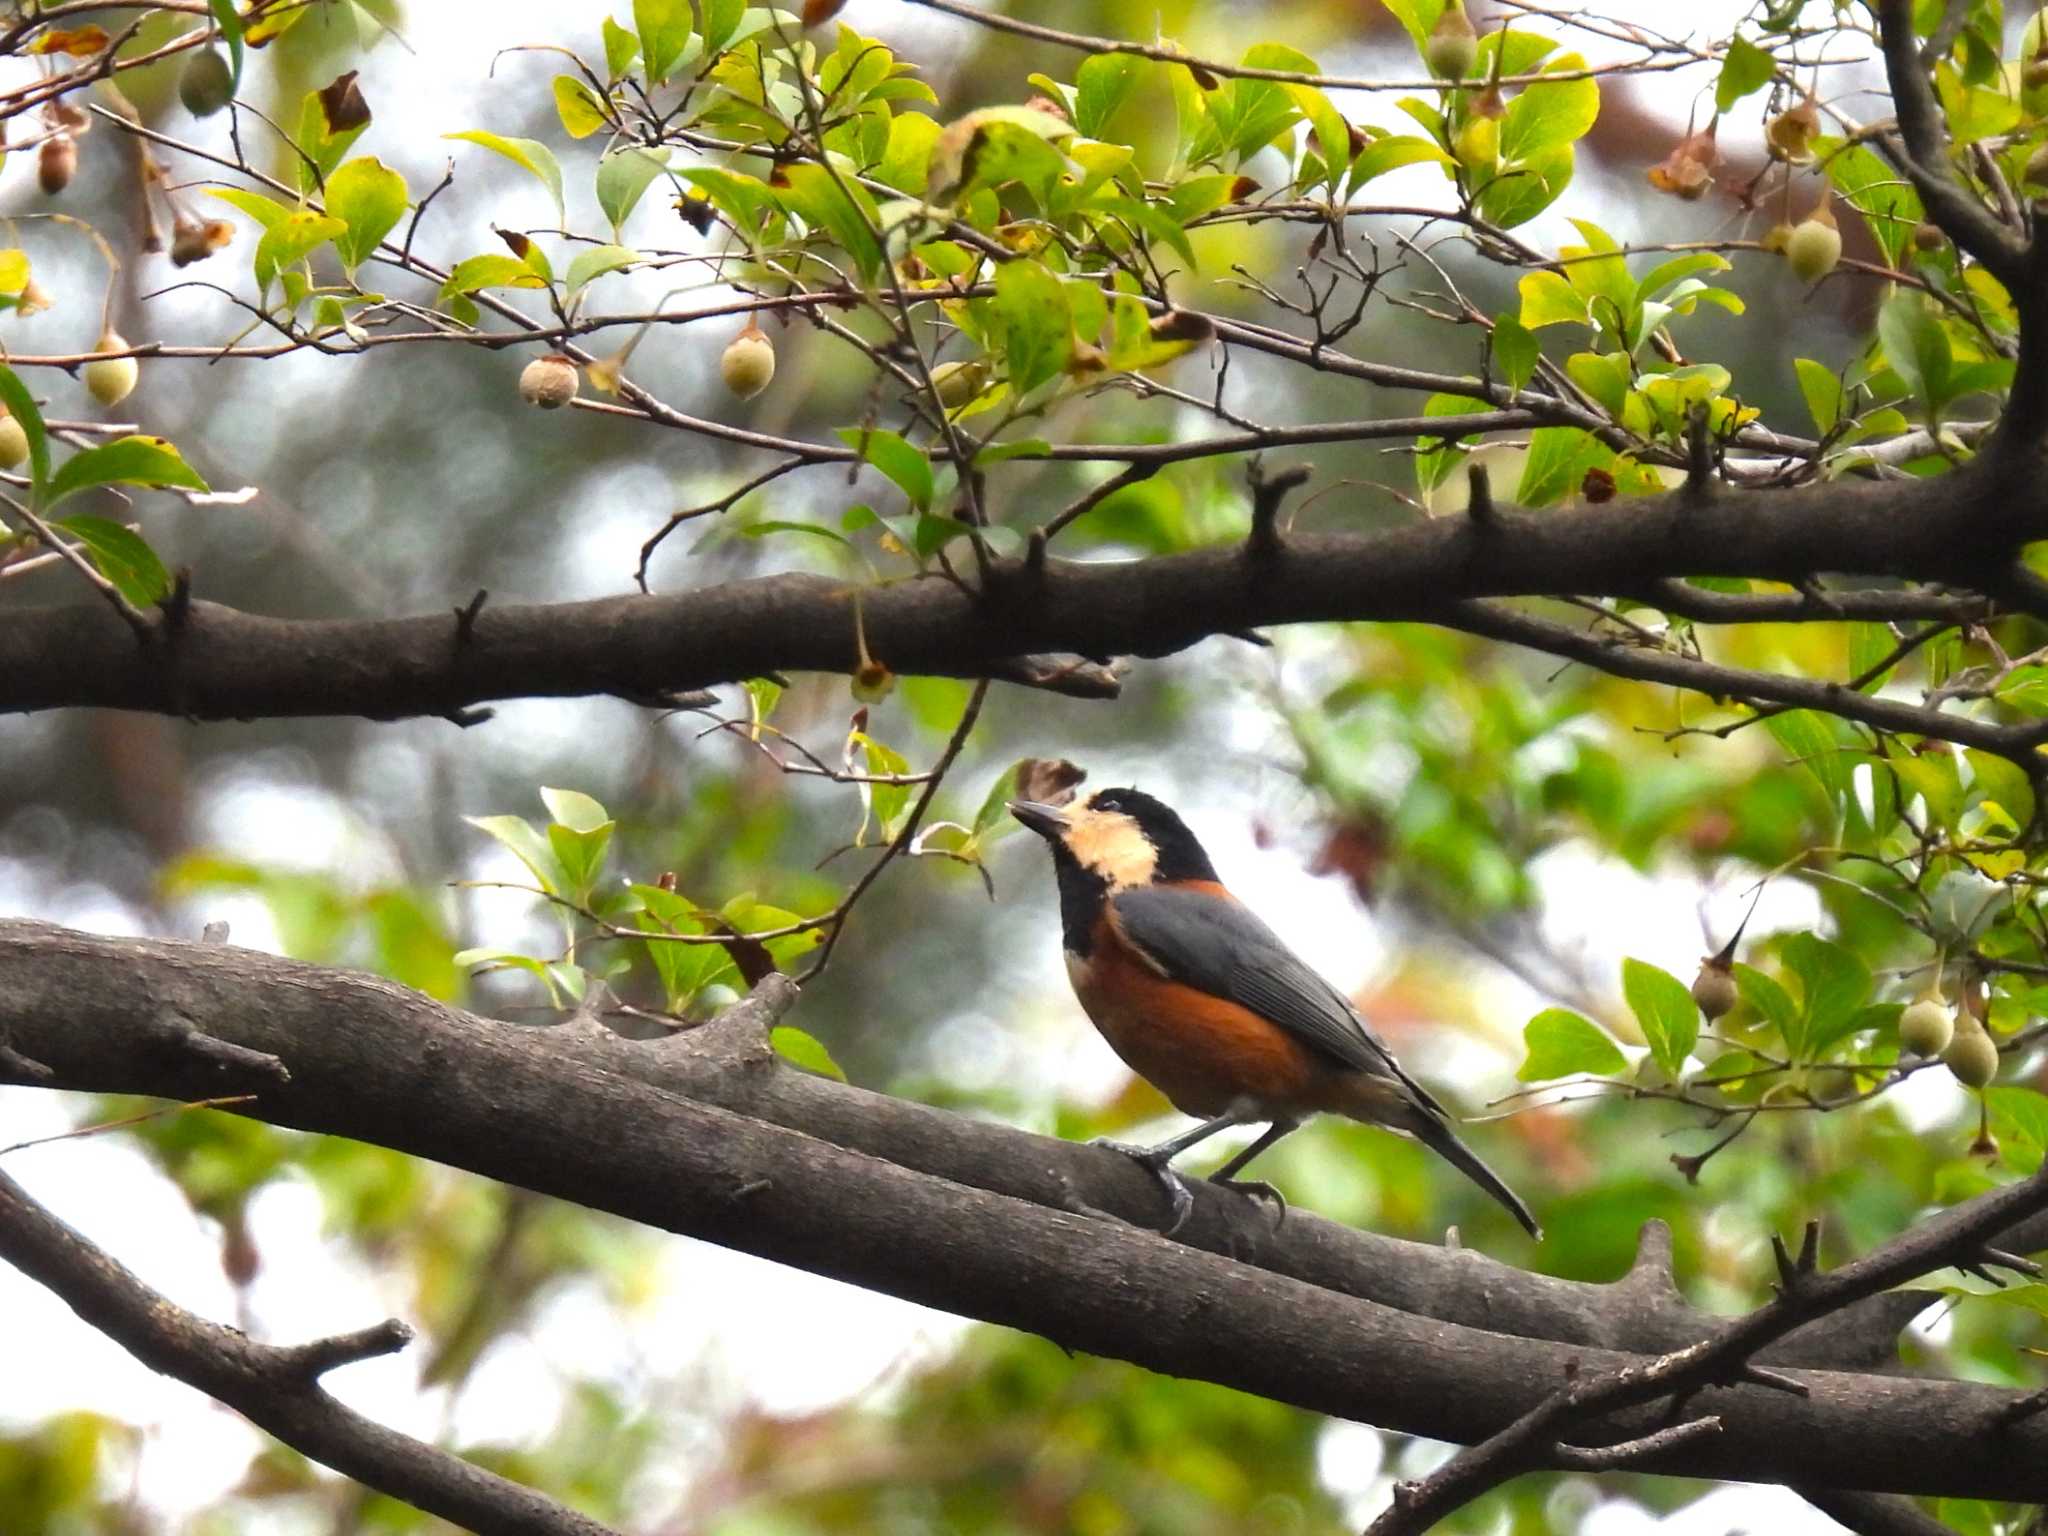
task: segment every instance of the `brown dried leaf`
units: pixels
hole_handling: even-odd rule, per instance
[[[1017,798],[1047,805],[1063,805],[1075,799],[1075,788],[1086,779],[1086,772],[1070,761],[1063,759],[1033,759],[1025,759],[1018,767],[1016,786]]]

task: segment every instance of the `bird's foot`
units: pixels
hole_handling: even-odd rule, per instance
[[[1146,1169],[1161,1185],[1169,1200],[1171,1208],[1170,1221],[1159,1231],[1166,1236],[1172,1236],[1183,1226],[1193,1211],[1193,1197],[1184,1180],[1168,1164],[1175,1148],[1144,1147],[1100,1137],[1091,1144],[1122,1154]]]
[[[1222,1188],[1232,1190],[1250,1199],[1271,1202],[1274,1212],[1273,1231],[1278,1232],[1284,1223],[1288,1208],[1285,1198],[1276,1187],[1262,1180],[1245,1180],[1212,1175],[1210,1182]]]

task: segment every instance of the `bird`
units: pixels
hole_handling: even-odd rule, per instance
[[[1536,1239],[1542,1231],[1524,1202],[1457,1137],[1445,1108],[1411,1076],[1343,994],[1296,955],[1283,939],[1224,886],[1200,841],[1175,811],[1148,792],[1108,787],[1065,805],[1022,799],[1006,802],[1010,815],[1049,844],[1055,871],[1068,972],[1081,1007],[1124,1063],[1200,1124],[1153,1147],[1102,1143],[1133,1158],[1161,1182],[1173,1206],[1168,1236],[1192,1213],[1193,1195],[1169,1163],[1180,1153],[1230,1127],[1264,1122],[1268,1129],[1210,1176],[1211,1182],[1285,1205],[1272,1186],[1236,1175],[1313,1113],[1333,1113],[1412,1137],[1445,1159],[1503,1206]]]

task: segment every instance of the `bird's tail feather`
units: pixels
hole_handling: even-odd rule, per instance
[[[1448,1124],[1418,1106],[1418,1111],[1402,1127],[1454,1166],[1511,1213],[1532,1237],[1540,1240],[1542,1232],[1533,1215],[1519,1197],[1473,1152],[1458,1137]]]

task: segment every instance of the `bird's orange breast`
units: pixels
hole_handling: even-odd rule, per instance
[[[1067,957],[1076,995],[1094,1024],[1125,1064],[1160,1089],[1182,1112],[1203,1117],[1217,1115],[1242,1099],[1290,1113],[1320,1107],[1331,1089],[1332,1068],[1290,1032],[1246,1007],[1163,976],[1128,946],[1107,915],[1098,922],[1090,955]]]

